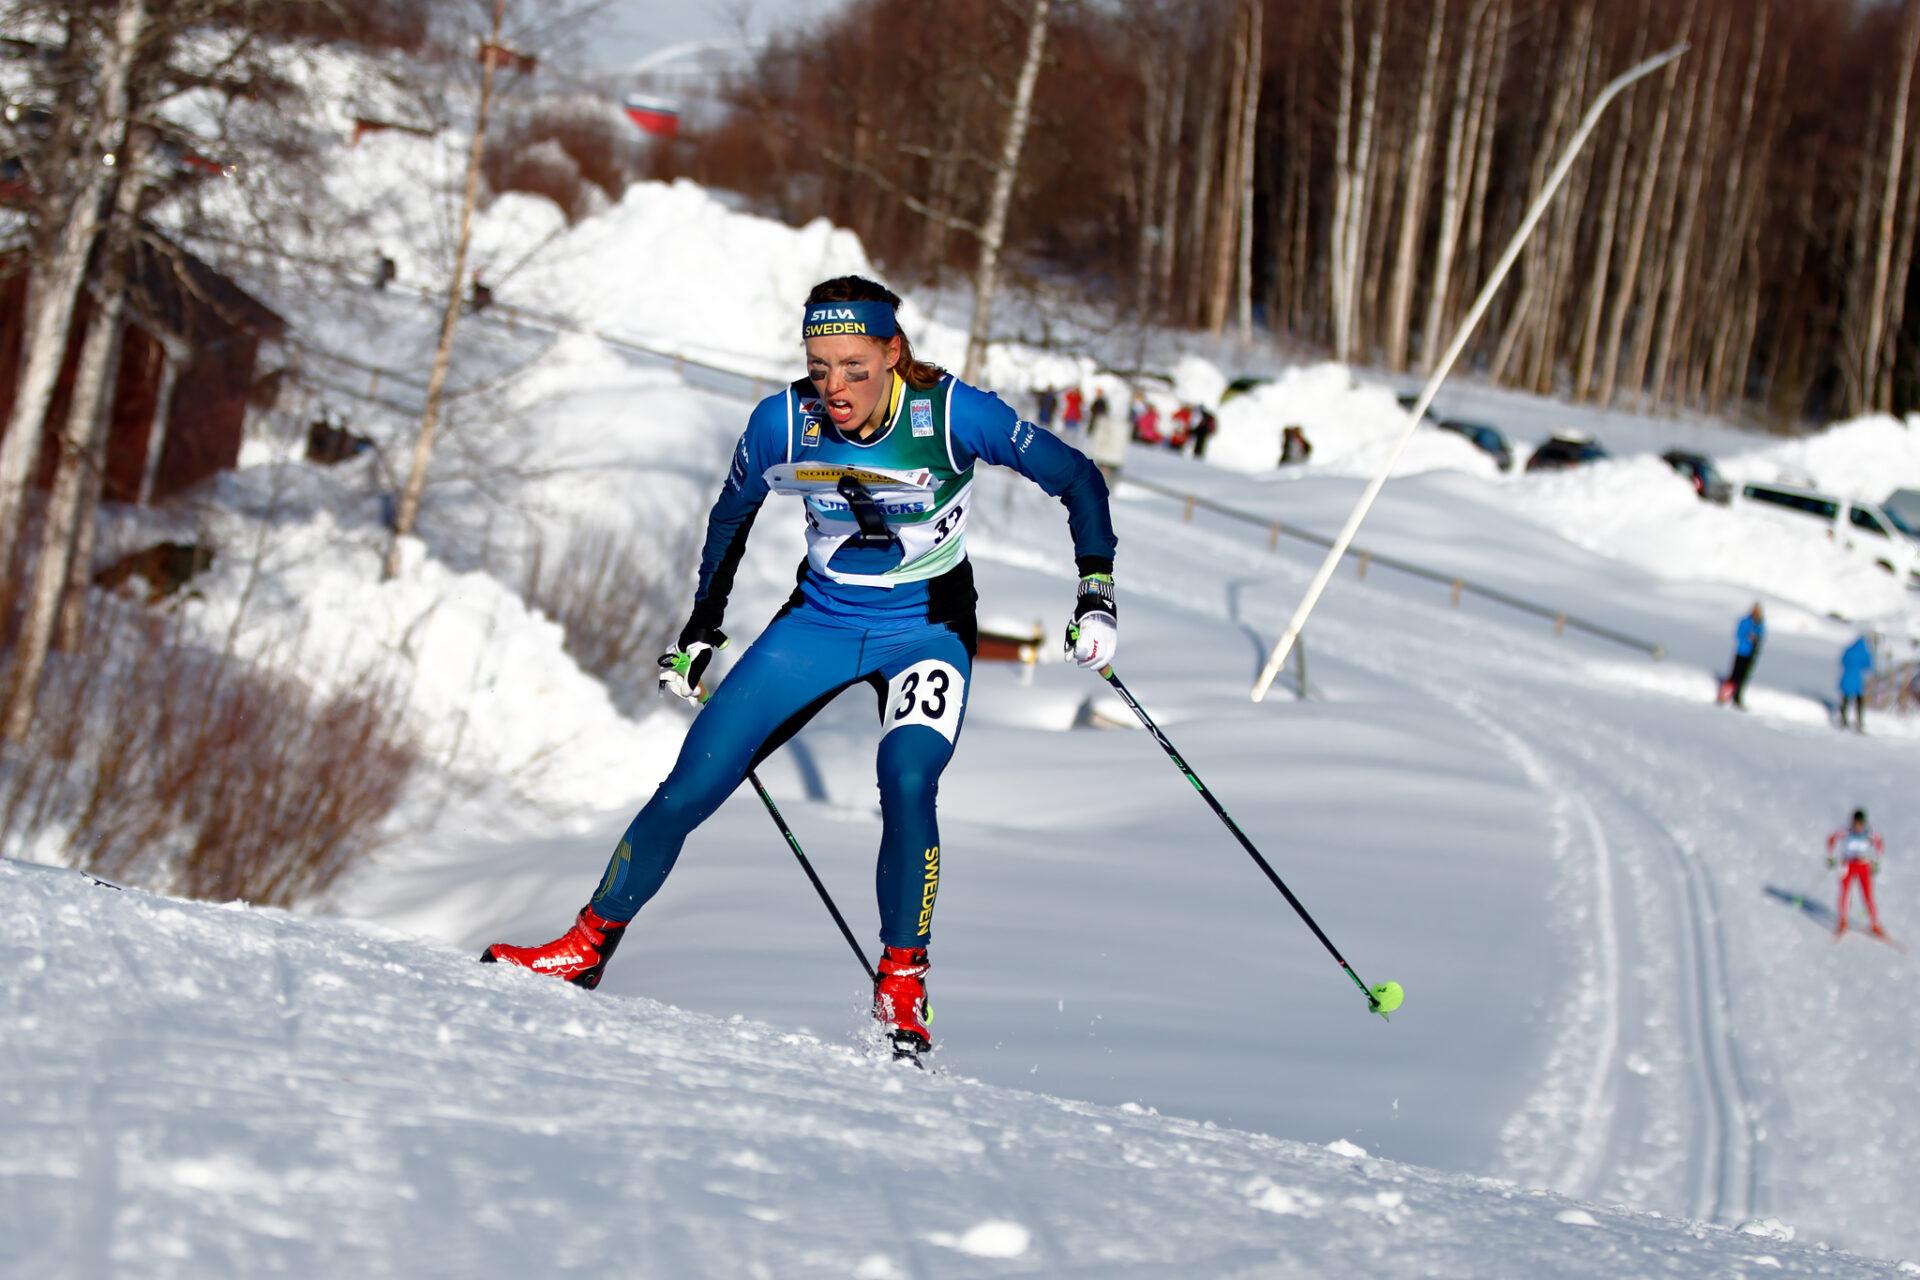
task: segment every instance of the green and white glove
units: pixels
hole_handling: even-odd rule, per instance
[[[1065,648],[1070,660],[1080,667],[1096,670],[1112,662],[1117,648],[1117,615],[1113,576],[1109,573],[1090,573],[1079,580],[1074,614],[1066,629]]]
[[[657,678],[661,690],[692,702],[699,703],[701,681],[714,653],[726,647],[729,642],[725,634],[716,627],[697,626],[690,622],[681,632],[675,649],[658,657],[658,664],[661,669]]]

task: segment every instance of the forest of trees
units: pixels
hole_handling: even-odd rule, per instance
[[[1909,307],[1920,187],[1913,128],[1920,0],[1391,0],[1122,0],[1101,4],[1055,2],[1002,257],[1032,277],[1064,276],[1141,319],[1252,339],[1256,330],[1356,361],[1419,371],[1437,356],[1600,86],[1635,61],[1684,41],[1691,52],[1626,95],[1603,120],[1468,351],[1470,361],[1496,381],[1604,405],[1743,412],[1786,423],[1920,403],[1920,299]],[[822,214],[859,231],[881,264],[908,279],[972,272],[984,217],[1030,24],[1032,0],[852,0],[834,19],[771,46],[733,96],[740,111],[674,158],[681,169],[796,221]]]

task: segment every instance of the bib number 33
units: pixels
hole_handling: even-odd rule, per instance
[[[955,740],[965,700],[965,678],[952,664],[929,658],[906,668],[889,681],[883,734],[912,725],[922,725],[937,731],[951,743]]]

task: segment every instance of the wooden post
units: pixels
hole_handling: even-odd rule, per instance
[[[1452,607],[1458,607],[1462,598],[1463,586],[1463,580],[1457,578],[1452,581],[1450,591],[1451,603]]]
[[[368,393],[370,399],[377,398],[379,390],[381,374],[379,369],[376,368],[371,372]]]
[[[1308,698],[1308,687],[1306,646],[1303,638],[1295,647],[1297,685],[1299,698],[1303,701]]]
[[[1364,580],[1366,576],[1371,557],[1370,553],[1366,551],[1359,551],[1357,561],[1357,578]]]
[[[1277,522],[1271,525],[1268,546],[1269,553],[1276,550],[1281,531],[1281,525]]]
[[[685,359],[684,354],[676,352],[674,358],[674,368],[677,377],[684,377],[685,371]]]
[[[1556,614],[1554,622],[1554,629],[1556,636],[1564,636],[1566,630],[1567,616],[1564,612]]]
[[[1182,521],[1191,524],[1196,500],[1194,495],[1188,494],[1185,499]]]

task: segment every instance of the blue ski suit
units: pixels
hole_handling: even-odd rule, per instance
[[[821,408],[811,381],[801,379],[757,405],[735,450],[728,475],[709,517],[692,623],[717,629],[753,521],[770,492],[803,498],[808,547],[795,590],[698,714],[672,770],[628,828],[593,899],[593,910],[610,921],[629,921],[662,886],[691,831],[712,814],[754,768],[840,693],[860,683],[876,690],[882,727],[876,762],[883,824],[875,882],[884,945],[910,948],[927,946],[941,865],[935,806],[938,783],[963,723],[976,639],[975,594],[964,542],[974,465],[982,461],[1014,468],[1064,503],[1080,573],[1111,572],[1115,544],[1104,481],[1091,461],[990,394],[944,374],[930,389],[916,390],[894,374],[886,426],[867,441],[842,435]]]

